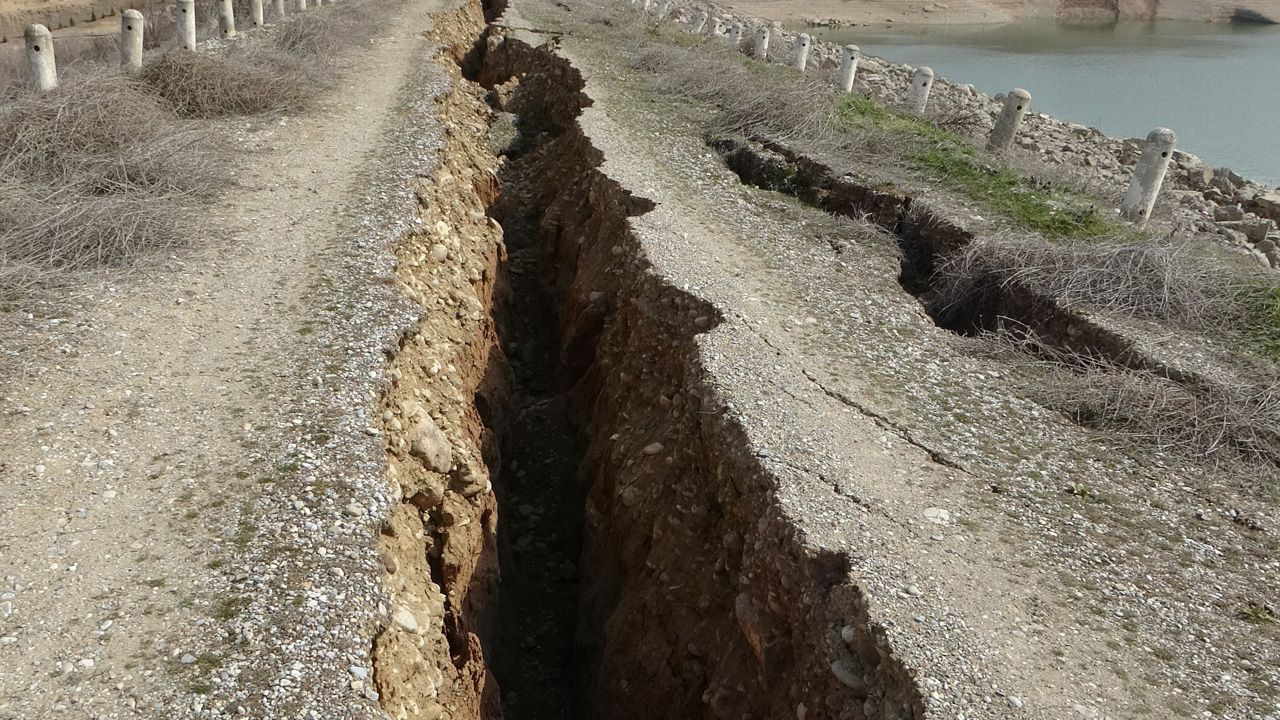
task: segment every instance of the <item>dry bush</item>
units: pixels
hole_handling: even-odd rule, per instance
[[[1186,328],[1218,328],[1239,323],[1246,317],[1239,303],[1240,291],[1249,285],[1236,269],[1193,252],[1189,244],[1176,244],[1145,239],[1102,241],[1046,241],[1037,237],[1004,235],[979,238],[943,259],[934,273],[933,288],[944,305],[961,304],[993,287],[1020,286],[1070,307],[1077,306],[1160,321]]]
[[[149,4],[142,10],[144,21],[144,50],[156,50],[174,39],[177,34],[177,24],[172,4]]]
[[[16,48],[20,47],[15,43],[11,42],[7,44],[0,44],[0,99],[10,94],[12,88],[16,87],[22,81],[24,73],[24,64],[23,53]]]
[[[150,59],[138,80],[118,76],[115,38],[58,40],[59,67],[68,68],[56,93],[36,94],[15,85],[0,103],[0,286],[7,296],[63,283],[82,271],[121,267],[181,240],[174,213],[206,196],[226,175],[209,128],[186,118],[209,118],[301,109],[310,97],[327,86],[332,57],[345,47],[365,42],[377,28],[377,14],[366,1],[325,10],[287,22],[277,48],[232,47],[219,54],[172,52]],[[173,28],[172,18],[162,11],[152,13],[154,29]]]
[[[317,73],[297,58],[271,50],[233,48],[229,53],[216,55],[176,51],[166,53],[144,67],[140,78],[181,115],[196,118],[213,118],[303,109],[319,80]]]
[[[832,95],[831,88],[796,74],[788,68],[766,65],[746,66],[729,50],[721,48],[689,48],[652,44],[638,51],[632,62],[633,67],[653,75],[655,89],[659,92],[714,106],[719,110],[712,122],[714,132],[768,137],[784,142],[803,144],[810,147],[831,145],[838,134],[839,123],[833,103],[823,101]]]
[[[64,82],[57,93],[29,93],[0,108],[0,173],[2,177],[42,183],[94,195],[146,192],[198,192],[209,187],[213,157],[206,135],[189,123],[177,121],[163,102],[141,85],[121,76],[77,78]]]
[[[0,192],[0,283],[11,290],[36,285],[47,287],[71,271],[125,266],[141,255],[175,244],[178,237],[172,212],[211,190],[224,176],[211,137],[193,124],[176,119],[159,99],[137,83],[119,76],[87,76],[65,80],[57,93],[27,93],[0,107]]]
[[[985,114],[971,107],[965,106],[950,106],[931,110],[928,118],[938,129],[970,139],[977,139],[989,130],[990,120]]]
[[[119,36],[113,33],[108,35],[59,37],[54,39],[54,48],[60,76],[66,71],[82,71],[84,65],[97,66],[114,66],[119,64]]]
[[[1238,459],[1280,466],[1280,386],[1246,381],[1181,384],[1153,371],[1124,367],[1105,359],[1064,352],[1029,332],[1007,330],[982,336],[1004,361],[1028,371],[1023,391],[1039,404],[1062,413],[1081,426],[1111,432],[1147,447],[1179,456],[1224,461]]]
[[[298,16],[283,25],[276,38],[276,48],[289,54],[310,59],[329,58],[336,52],[352,45],[365,42],[379,30],[386,17],[386,13],[376,9],[372,10],[368,4],[327,6],[323,11]]]
[[[30,283],[47,283],[51,275],[109,267],[124,267],[143,255],[174,245],[180,237],[172,225],[171,209],[164,204],[179,202],[176,196],[149,194],[95,195],[49,185],[11,183],[0,184],[0,277],[7,277],[10,283],[24,277]]]

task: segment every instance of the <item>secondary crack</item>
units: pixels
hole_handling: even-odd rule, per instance
[[[843,404],[856,410],[861,414],[870,418],[880,427],[892,432],[908,443],[925,452],[934,463],[956,470],[968,473],[967,469],[955,461],[946,456],[943,452],[931,447],[915,437],[911,430],[878,413],[848,396],[835,390],[829,388],[811,374],[808,369],[801,369],[805,377],[829,397]]]

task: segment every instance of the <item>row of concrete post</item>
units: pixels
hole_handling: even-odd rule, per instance
[[[1149,218],[1159,194],[1173,154],[1176,137],[1171,130],[1160,128],[1149,134],[1142,155],[1135,167],[1129,188],[1120,210],[1122,217],[1129,221],[1141,224]],[[1005,152],[1012,146],[1030,106],[1031,95],[1026,89],[1016,88],[1006,96],[1002,110],[988,138],[987,149],[992,152]],[[725,38],[733,49],[740,49],[746,35],[746,26],[739,20],[726,28],[723,18],[711,16],[706,10],[699,10],[693,17],[690,29],[694,35],[710,34],[714,38]],[[934,71],[927,67],[920,67],[914,72],[905,105],[912,112],[923,116],[927,108],[934,81]],[[857,73],[860,51],[856,45],[845,45],[843,51],[836,84],[846,93],[852,92]],[[804,73],[807,68],[814,38],[807,34],[799,34],[791,62],[792,66]],[[752,56],[761,61],[768,61],[772,32],[766,25],[757,29],[751,50]],[[659,21],[670,12],[670,4],[664,1],[656,16]],[[652,0],[643,0],[643,11],[652,16]],[[640,0],[630,0],[634,7]]]
[[[56,62],[52,35],[45,25],[34,24],[27,27],[24,34],[26,45],[28,72],[38,92],[46,92],[56,89],[58,85]],[[142,14],[138,10],[128,9],[121,14],[120,45],[121,68],[131,75],[141,70],[143,51],[145,22]],[[196,29],[195,0],[174,0],[174,14],[178,32],[179,46],[184,50],[194,50],[196,46]],[[236,23],[233,0],[219,0],[218,22],[220,35],[225,39],[236,38]],[[250,18],[254,28],[265,25],[264,0],[250,0]],[[278,19],[285,16],[285,0],[272,0],[274,17]],[[307,0],[294,0],[296,12],[307,10]],[[325,0],[314,0],[317,6],[322,5]]]

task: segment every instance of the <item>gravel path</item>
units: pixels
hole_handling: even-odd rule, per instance
[[[359,462],[381,456],[365,415],[383,361],[381,350],[406,319],[385,282],[392,262],[385,243],[406,229],[414,206],[407,182],[430,161],[437,142],[431,99],[444,82],[427,62],[430,44],[420,35],[444,0],[409,0],[367,48],[356,49],[340,87],[312,113],[221,126],[245,151],[237,181],[206,222],[191,225],[199,248],[134,277],[88,289],[89,308],[65,319],[28,319],[27,347],[44,349],[22,357],[0,405],[0,718],[117,718],[253,712],[256,718],[291,709],[324,708],[326,717],[371,715],[376,707],[358,680],[376,622],[377,594],[366,508],[382,489],[382,471]],[[309,698],[297,699],[289,679],[308,677]],[[284,642],[305,642],[307,653],[282,654]],[[346,601],[341,609],[321,607],[330,597]]]
[[[836,552],[853,558],[852,577],[871,604],[871,620],[886,628],[896,654],[911,668],[938,717],[1129,718],[1188,716],[1268,719],[1278,712],[1275,633],[1246,616],[1250,604],[1274,605],[1271,519],[1252,529],[1233,520],[1237,506],[1258,517],[1274,515],[1268,499],[1240,491],[1241,477],[1138,451],[1102,434],[1088,432],[1020,396],[1009,366],[964,349],[969,346],[935,325],[896,280],[900,269],[895,239],[798,204],[793,198],[742,186],[702,140],[703,109],[654,97],[613,42],[561,6],[530,0],[516,4],[526,21],[511,24],[563,32],[560,49],[584,73],[592,102],[580,123],[605,160],[602,171],[658,208],[631,221],[656,274],[722,310],[726,321],[700,339],[700,357],[777,480],[780,503],[815,553]]]

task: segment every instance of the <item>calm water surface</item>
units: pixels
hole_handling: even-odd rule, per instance
[[[1032,108],[1068,121],[1094,126],[1116,137],[1143,137],[1157,125],[1177,131],[1180,148],[1215,166],[1226,166],[1257,182],[1280,186],[1280,27],[1173,22],[1082,25],[1035,21],[1003,25],[879,27],[815,30],[826,41],[857,44],[864,52],[904,64],[929,66],[954,83],[970,83],[991,95],[1022,86],[1033,94]]]

